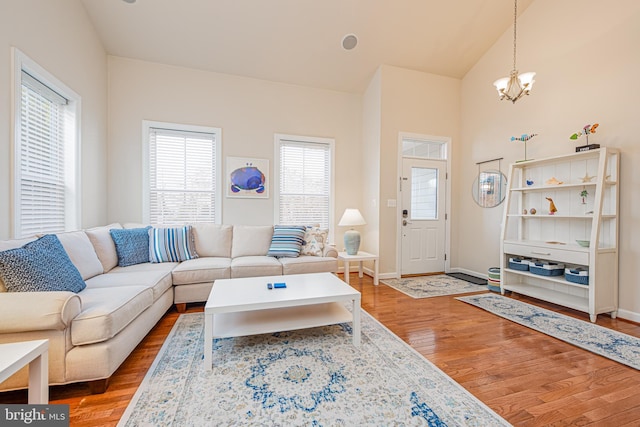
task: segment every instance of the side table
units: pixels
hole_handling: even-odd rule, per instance
[[[378,285],[378,256],[366,252],[358,251],[358,253],[354,255],[350,255],[345,252],[338,252],[338,259],[342,261],[344,266],[344,272],[345,282],[349,285],[349,262],[359,262],[359,277],[362,278],[363,276],[363,261],[373,261],[374,267],[374,274],[373,278],[374,282],[374,285]]]
[[[28,399],[28,404],[49,404],[48,363],[48,340],[44,340],[38,340],[0,344],[0,382],[4,381],[28,364],[29,368]]]

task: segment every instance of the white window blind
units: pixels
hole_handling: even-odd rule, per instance
[[[209,222],[216,223],[217,173],[218,160],[216,147],[218,135],[214,133],[158,128],[150,127],[149,135],[149,222],[155,224],[176,225],[197,222]]]
[[[66,224],[66,186],[65,175],[67,166],[65,162],[65,114],[67,99],[22,70],[21,81],[21,98],[20,121],[19,156],[17,167],[19,171],[16,192],[17,214],[16,237],[32,236],[37,233],[54,233],[64,231]]]
[[[294,140],[279,139],[279,205],[278,224],[285,224],[307,225],[318,224],[323,228],[329,228],[331,197],[331,144],[327,143],[310,142]]]

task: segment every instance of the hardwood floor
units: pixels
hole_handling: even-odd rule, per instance
[[[362,292],[362,308],[373,316],[505,419],[516,426],[640,426],[640,372],[496,316],[447,296],[422,299],[413,299],[385,285],[374,286],[369,276],[359,279],[356,272],[350,275],[351,285]],[[92,396],[86,384],[50,387],[51,403],[70,404],[71,426],[109,426],[117,423],[179,315],[173,307],[112,377],[107,393]],[[640,338],[640,325],[600,314],[597,319],[599,324]],[[588,315],[517,295],[518,299],[588,321]],[[26,391],[0,393],[0,403],[26,403]],[[203,304],[188,305],[187,312],[203,311]]]

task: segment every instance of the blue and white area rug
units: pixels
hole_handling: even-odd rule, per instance
[[[362,311],[362,343],[359,349],[352,344],[350,323],[291,332],[214,340],[213,370],[205,370],[202,352],[204,315],[200,313],[181,315],[120,421],[120,426],[245,426],[249,425],[282,426],[505,426],[509,424],[369,315]]]
[[[574,345],[636,369],[640,370],[640,338],[625,334],[591,323],[499,295],[491,294],[457,297],[456,299],[481,308],[494,314]]]
[[[395,289],[413,298],[425,298],[456,294],[484,291],[488,290],[487,285],[478,285],[446,275],[433,275],[431,276],[420,276],[397,279],[385,279],[380,282]]]

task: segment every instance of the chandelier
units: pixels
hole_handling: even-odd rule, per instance
[[[509,77],[504,77],[497,80],[493,83],[499,94],[501,100],[506,99],[514,103],[524,95],[529,95],[534,82],[535,72],[527,72],[519,75],[516,66],[516,39],[517,5],[517,0],[514,0],[514,22],[513,51],[513,68]]]

